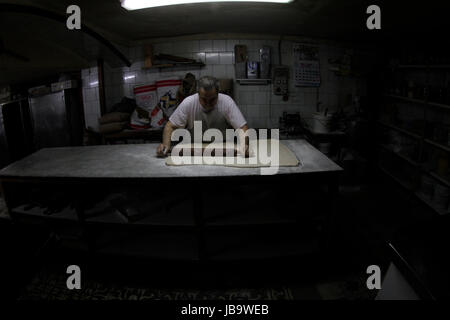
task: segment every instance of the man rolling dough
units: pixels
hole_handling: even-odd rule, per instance
[[[246,132],[248,128],[246,120],[232,98],[227,95],[219,93],[219,83],[216,78],[209,76],[205,76],[199,79],[198,86],[198,93],[192,95],[185,98],[176,109],[165,126],[163,133],[163,140],[157,149],[157,156],[165,156],[170,151],[171,143],[171,136],[173,131],[178,128],[185,128],[191,131],[191,138],[193,135],[194,121],[202,121],[202,131],[212,128],[219,129],[225,138],[225,130],[230,128],[237,129],[242,129],[242,132]],[[241,143],[238,151],[248,157],[248,139],[240,139]]]

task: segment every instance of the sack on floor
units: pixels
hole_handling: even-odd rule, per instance
[[[111,109],[111,112],[115,112],[126,113],[129,115],[134,111],[137,105],[135,99],[132,99],[124,96],[120,102],[113,105]]]
[[[99,117],[99,124],[103,124],[119,122],[128,122],[129,118],[130,118],[130,114],[126,113],[117,112],[114,112],[103,115],[100,119]]]
[[[150,128],[150,119],[148,113],[144,112],[138,108],[136,108],[134,112],[131,114],[130,121],[130,127],[134,129],[145,129]]]
[[[99,125],[99,132],[102,134],[107,134],[112,133],[119,132],[126,128],[126,127],[128,124],[127,120],[126,122],[119,122],[103,124]]]

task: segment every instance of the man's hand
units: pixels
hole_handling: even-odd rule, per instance
[[[167,146],[161,143],[158,147],[157,150],[157,156],[160,157],[166,157],[168,153],[170,150],[170,146]]]
[[[157,156],[160,157],[166,157],[169,152],[170,152],[171,146],[171,137],[172,133],[177,127],[170,122],[170,119],[166,124],[163,131],[163,136],[162,143],[158,146],[157,151]]]
[[[242,144],[240,150],[240,154],[246,158],[249,158],[250,157],[249,146],[248,144]]]

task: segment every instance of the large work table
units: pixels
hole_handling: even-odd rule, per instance
[[[75,179],[137,179],[195,178],[208,177],[220,178],[236,176],[240,177],[261,175],[261,170],[257,168],[239,168],[220,166],[200,165],[178,166],[166,166],[164,159],[156,157],[157,143],[145,144],[110,145],[79,147],[45,148],[23,159],[12,164],[0,171],[0,180],[19,179],[58,179],[62,178],[68,181]],[[330,174],[340,172],[341,168],[305,140],[281,140],[294,153],[302,164],[296,167],[280,167],[276,174],[281,176],[310,173],[321,174],[325,173]]]
[[[238,182],[251,183],[266,181],[270,183],[279,181],[301,183],[319,182],[328,186],[329,201],[332,207],[332,200],[338,189],[338,176],[343,169],[304,140],[281,140],[294,153],[302,164],[295,167],[280,167],[275,175],[261,175],[260,168],[239,168],[220,166],[199,165],[179,166],[167,166],[163,158],[156,157],[157,143],[145,144],[109,145],[78,147],[45,148],[0,170],[0,182],[11,217],[14,219],[13,208],[20,204],[20,188],[31,185],[38,186],[48,185],[59,186],[61,190],[67,187],[76,205],[78,219],[85,224],[83,198],[88,194],[91,198],[93,190],[92,186],[97,186],[130,185],[146,188],[173,188],[174,184],[188,182],[194,205],[194,229],[198,237],[199,251],[199,259],[203,259],[205,243],[203,235],[204,227],[201,192],[207,192],[219,184],[233,184]]]

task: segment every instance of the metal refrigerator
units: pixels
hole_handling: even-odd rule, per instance
[[[33,152],[32,142],[31,125],[28,102],[27,99],[18,99],[16,100],[0,103],[0,169],[12,162],[22,158]]]
[[[77,146],[82,144],[83,132],[83,110],[78,89],[68,89],[65,90],[37,97],[29,98],[30,109],[33,132],[33,144],[35,150],[47,147]]]

